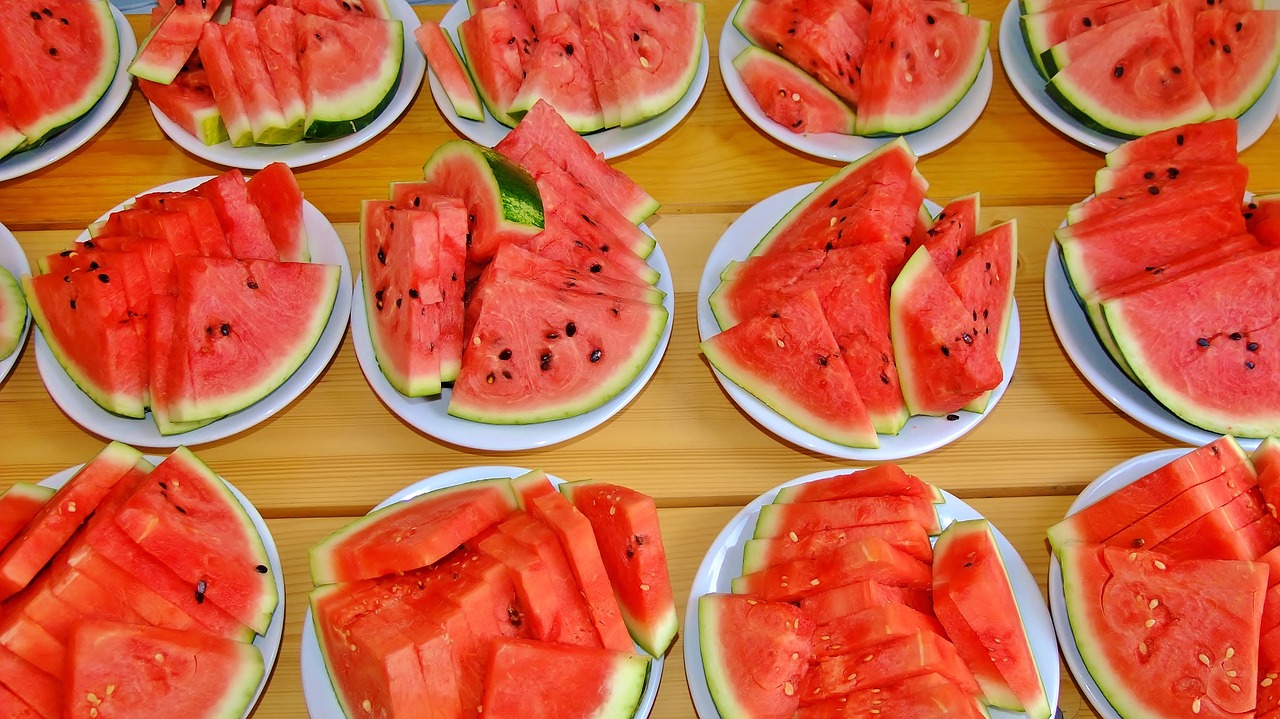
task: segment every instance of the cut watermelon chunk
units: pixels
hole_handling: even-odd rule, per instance
[[[1237,157],[1237,122],[1233,119],[1222,119],[1209,122],[1192,124],[1152,133],[1144,137],[1124,143],[1106,155],[1106,165],[1110,168],[1118,168],[1145,161],[1172,161],[1213,164],[1234,163]]]
[[[631,716],[639,705],[649,669],[649,658],[634,654],[516,639],[495,641],[488,669],[483,705],[485,712],[498,716],[552,715],[557,716]],[[563,682],[582,683],[583,691],[565,692]]]
[[[24,482],[15,482],[0,495],[0,549],[8,545],[39,512],[54,494],[55,490],[51,488]]]
[[[156,106],[163,114],[206,145],[214,145],[230,139],[213,93],[208,74],[201,63],[197,50],[191,57],[172,82],[166,85],[140,78],[138,82],[139,88],[150,103]]]
[[[536,31],[528,18],[521,11],[506,3],[500,3],[477,11],[459,25],[457,29],[461,49],[481,99],[493,117],[507,126],[515,127],[518,123],[510,114],[510,109],[527,72],[537,39]]]
[[[756,538],[786,536],[793,532],[798,535],[831,529],[908,521],[921,524],[930,535],[939,533],[941,528],[934,505],[930,498],[902,496],[873,496],[821,501],[769,504],[761,507],[754,534]]]
[[[383,20],[351,15],[338,22],[316,15],[304,15],[298,20],[299,64],[306,106],[305,139],[327,140],[355,133],[373,122],[389,104],[399,82],[404,44],[402,23],[398,20]]]
[[[942,492],[935,486],[905,472],[899,465],[890,462],[881,464],[865,469],[783,487],[777,493],[774,503],[814,502],[862,497],[873,497],[889,495],[897,495],[921,498],[927,497],[933,504],[944,502]]]
[[[296,178],[286,163],[273,162],[252,176],[245,184],[250,199],[260,212],[268,235],[278,254],[279,259],[286,262],[310,262],[310,256],[303,212],[303,194],[297,184]]]
[[[798,688],[808,668],[807,664],[814,624],[800,609],[789,603],[762,601],[756,598],[727,594],[705,594],[698,598],[699,634],[703,666],[711,695],[722,716],[790,717],[799,705]]]
[[[927,632],[946,638],[947,634],[936,617],[914,609],[904,604],[888,603],[868,608],[855,614],[845,615],[816,627],[812,638],[811,655],[817,662],[824,658],[856,653],[866,648],[894,639]]]
[[[824,556],[813,559],[801,559],[773,566],[733,579],[734,594],[753,594],[769,601],[792,601],[833,588],[868,580],[911,589],[926,589],[931,583],[930,566],[896,549],[879,537],[866,537]]]
[[[1003,356],[1014,307],[1014,289],[1017,267],[1017,230],[1016,219],[991,228],[979,235],[963,250],[957,250],[957,254],[965,253],[945,275],[973,321],[972,333],[990,341],[997,357]],[[993,393],[989,390],[963,407],[968,411],[984,412]]]
[[[931,562],[932,550],[928,534],[920,523],[903,521],[880,524],[823,530],[803,535],[797,533],[776,537],[765,537],[748,540],[743,549],[743,573],[749,573],[774,565],[802,559],[816,559],[835,550],[870,536],[878,537],[897,549],[923,562]]]
[[[240,147],[253,145],[253,130],[249,118],[246,100],[236,80],[227,45],[220,25],[216,23],[204,23],[202,33],[199,37],[198,48],[216,106],[233,147]]]
[[[801,607],[817,624],[825,624],[846,616],[852,616],[874,607],[889,604],[901,604],[923,613],[932,613],[932,602],[930,590],[901,588],[872,581],[861,581],[808,596],[799,601]]]
[[[484,121],[484,110],[474,83],[452,41],[437,22],[426,19],[414,32],[415,37],[426,57],[430,69],[440,82],[453,109],[461,117],[477,121]]]
[[[64,688],[60,682],[53,677],[33,666],[7,649],[0,647],[0,684],[19,696],[43,719],[62,719],[63,696]]]
[[[751,45],[734,58],[733,64],[750,93],[766,116],[789,131],[800,134],[834,133],[848,135],[854,134],[856,118],[853,111],[846,103],[799,68],[780,56]]]
[[[206,26],[221,5],[221,0],[209,2],[170,5],[142,42],[128,69],[134,76],[162,84],[169,84],[177,75],[200,41]]]
[[[921,244],[927,248],[939,270],[946,274],[962,255],[963,251],[973,240],[976,234],[980,209],[980,194],[974,193],[954,200],[941,210],[926,232],[926,236]]]
[[[816,2],[801,2],[797,0],[744,0],[732,19],[734,26],[755,46],[777,53],[816,79],[839,98],[853,106],[859,102],[862,74],[857,70],[865,54],[870,17],[865,8],[858,3]]]
[[[675,105],[686,93],[692,84],[700,63],[704,40],[704,8],[701,3],[678,0],[598,0],[596,4],[607,57],[619,100],[619,124],[625,127],[638,124],[663,113]]]
[[[223,173],[199,185],[194,192],[210,203],[220,226],[228,241],[233,256],[239,259],[253,259],[276,260],[281,257],[272,242],[270,232],[262,215],[262,209],[252,200],[242,173],[237,168]]]
[[[949,641],[932,632],[921,632],[885,641],[854,654],[837,655],[824,659],[811,668],[798,689],[802,702],[820,696],[828,699],[850,694],[857,691],[891,687],[905,680],[931,673],[940,675],[970,697],[980,696],[981,692],[972,674]]]
[[[1025,14],[1020,17],[1020,28],[1030,56],[1043,76],[1050,79],[1055,73],[1049,71],[1049,65],[1044,61],[1045,53],[1076,36],[1096,36],[1101,34],[1101,29],[1125,18],[1157,6],[1158,0],[1088,0],[1084,2],[1071,3]],[[1162,8],[1154,18],[1150,17],[1144,18],[1144,22],[1165,23],[1165,12]],[[1107,33],[1093,41],[1095,46],[1113,33]],[[1056,65],[1060,68],[1066,65]]]
[[[223,27],[223,32],[233,73],[240,88],[253,134],[255,144],[274,145],[290,144],[302,139],[303,118],[286,118],[272,81],[258,37],[257,28],[248,20],[233,18]]]
[[[299,12],[272,4],[261,8],[253,20],[264,62],[282,112],[285,127],[301,127],[305,125],[307,111],[297,50],[297,31]],[[282,259],[292,259],[282,253]]]
[[[1209,8],[1195,15],[1193,28],[1194,74],[1214,111],[1216,117],[1238,117],[1251,107],[1271,83],[1280,62],[1280,12],[1250,9],[1240,10],[1219,6]]]
[[[553,106],[569,126],[577,133],[592,133],[605,127],[605,119],[600,106],[586,54],[574,50],[583,47],[582,31],[574,17],[566,13],[557,12],[541,19],[536,43],[530,56],[523,80],[508,106],[508,112],[514,117],[522,117],[539,101],[544,101]]]
[[[1103,544],[1136,548],[1153,548],[1207,514],[1226,505],[1255,485],[1255,479],[1251,471],[1246,471],[1247,465],[1238,466],[1215,478],[1182,492],[1134,524],[1106,539]]]

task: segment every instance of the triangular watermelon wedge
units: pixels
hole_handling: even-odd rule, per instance
[[[944,276],[955,291],[973,322],[973,333],[989,340],[997,357],[1002,357],[1012,317],[1017,261],[1017,226],[1015,219],[991,228],[979,235],[962,251],[963,255]],[[965,406],[967,410],[980,413],[986,409],[992,393],[988,390]]]
[[[172,82],[197,46],[205,26],[221,6],[221,0],[206,0],[202,2],[176,3],[171,6],[142,42],[128,69],[132,75],[161,84],[168,84]]]
[[[1195,16],[1193,29],[1194,47],[1194,74],[1217,117],[1237,117],[1251,107],[1271,83],[1280,62],[1280,12],[1273,10],[1234,10],[1223,7],[1211,7]]]
[[[545,100],[554,107],[576,133],[589,133],[605,128],[605,120],[584,47],[582,30],[572,16],[566,13],[555,13],[543,19],[537,43],[530,57],[524,79],[508,110],[513,117],[521,117],[540,100]]]

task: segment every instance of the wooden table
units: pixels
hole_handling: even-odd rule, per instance
[[[270,684],[254,715],[259,719],[305,716],[299,669],[299,638],[310,584],[304,554],[311,544],[402,487],[437,472],[462,466],[499,464],[540,467],[568,479],[597,478],[626,484],[658,498],[681,615],[694,572],[714,536],[739,507],[768,488],[799,475],[852,464],[801,451],[761,431],[719,389],[697,347],[694,297],[705,259],[722,231],[741,211],[776,191],[829,176],[838,167],[791,151],[750,126],[726,94],[715,56],[730,0],[707,0],[707,28],[713,56],[708,84],[694,112],[660,143],[615,162],[664,204],[651,226],[670,262],[676,290],[676,319],[671,345],[652,382],[627,409],[592,433],[550,449],[504,454],[469,451],[441,444],[400,422],[374,397],[358,367],[348,338],[319,382],[278,416],[243,435],[197,448],[203,459],[242,490],[268,519],[287,571],[287,636]],[[901,463],[906,469],[968,500],[1006,533],[1042,582],[1048,565],[1043,530],[1060,517],[1083,486],[1110,466],[1140,453],[1177,445],[1116,413],[1069,364],[1048,323],[1043,297],[1043,266],[1049,242],[1068,205],[1090,193],[1102,157],[1069,141],[1031,113],[1012,90],[1001,68],[993,29],[996,78],[988,108],[974,127],[956,143],[920,161],[933,199],[942,202],[975,191],[983,192],[983,226],[1016,216],[1021,226],[1017,298],[1021,314],[1022,349],[1010,389],[988,418],[970,434],[943,449]],[[0,185],[0,221],[15,231],[30,260],[66,247],[81,228],[123,198],[170,180],[216,172],[218,168],[185,154],[163,136],[136,90],[107,129],[79,151],[43,171]],[[424,88],[408,112],[377,140],[354,153],[298,173],[305,195],[337,225],[349,252],[354,252],[359,201],[385,196],[389,181],[420,178],[420,166],[437,144],[455,137]],[[92,456],[104,442],[73,424],[51,401],[39,379],[30,341],[13,374],[0,389],[0,488],[18,480],[35,481]],[[682,646],[670,653],[654,717],[694,717],[682,669]],[[1280,191],[1280,140],[1274,131],[1241,157],[1252,169],[1251,190]],[[1094,716],[1065,672],[1060,702],[1066,717]],[[1004,2],[974,0],[972,14],[998,21]],[[422,18],[440,18],[444,7],[419,8]]]

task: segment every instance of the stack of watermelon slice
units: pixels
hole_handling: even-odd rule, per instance
[[[1021,30],[1033,63],[1048,82],[1045,90],[1060,106],[1090,127],[1111,134],[1134,138],[1182,124],[1237,117],[1249,109],[1268,87],[1280,62],[1280,12],[1262,9],[1249,0],[1095,0],[1021,0]]]
[[[565,4],[535,0],[467,0],[471,14],[457,29],[466,70],[438,25],[426,21],[416,35],[458,115],[474,120],[484,120],[480,100],[497,121],[512,127],[541,100],[551,104],[577,133],[588,133],[611,127],[637,125],[670,109],[686,94],[698,70],[704,45],[704,12],[702,4],[683,0],[584,0]]]
[[[9,4],[0,23],[0,158],[39,146],[90,111],[111,85],[120,61],[118,30],[107,0],[25,0]]]
[[[265,673],[263,654],[249,642],[269,630],[280,599],[268,551],[252,519],[224,482],[183,447],[154,467],[131,447],[113,442],[56,491],[19,482],[0,496],[0,692],[0,715],[15,719],[60,719],[73,716],[149,719],[174,715],[240,717],[248,708]]]
[[[209,146],[228,140],[235,147],[257,144],[280,145],[305,140],[327,140],[351,134],[370,124],[388,104],[399,82],[403,49],[403,28],[384,1],[350,2],[339,0],[230,0],[231,16],[224,26],[212,19],[224,0],[193,2],[165,0],[152,13],[153,27],[130,66],[148,100],[172,121]]]
[[[1280,374],[1270,362],[1280,310],[1280,232],[1265,208],[1275,207],[1275,197],[1241,207],[1249,172],[1236,158],[1236,122],[1228,119],[1161,131],[1122,145],[1107,156],[1107,167],[1096,174],[1097,194],[1069,209],[1066,225],[1055,232],[1068,278],[1101,343],[1120,368],[1177,416],[1209,431],[1259,438],[1280,432]]]
[[[871,135],[902,134],[922,129],[938,121],[960,101],[972,86],[986,58],[991,22],[969,16],[968,3],[945,0],[742,0],[732,22],[752,44],[733,61],[745,84],[767,116],[793,132]]]
[[[361,219],[362,280],[371,338],[380,369],[397,390],[409,396],[435,396],[450,382],[449,413],[459,417],[496,424],[525,424],[579,415],[601,405],[622,391],[649,361],[669,320],[662,292],[653,286],[659,275],[644,261],[656,244],[636,223],[654,211],[658,204],[624,175],[605,164],[547,103],[539,102],[494,151],[460,140],[439,147],[424,167],[424,181],[393,184],[390,201],[366,201]]]
[[[761,507],[754,535],[743,547],[743,575],[732,580],[732,594],[707,594],[698,598],[699,638],[708,686],[720,716],[789,719],[847,716],[983,718],[983,704],[1025,713],[1031,719],[1048,719],[1052,712],[994,535],[985,519],[953,523],[942,531],[934,504],[943,501],[939,490],[890,464],[781,488],[774,502]],[[935,548],[929,535],[939,535]]]
[[[284,382],[307,358],[327,323],[339,291],[340,267],[309,263],[302,196],[289,167],[276,162],[247,181],[234,169],[185,192],[157,192],[138,196],[131,205],[90,228],[90,236],[69,249],[39,260],[43,274],[21,280],[35,320],[55,357],[78,386],[104,410],[127,417],[143,418],[148,407],[161,433],[174,434],[192,430],[252,405]]]
[[[429,715],[435,717],[519,716],[630,717],[637,711],[653,657],[661,657],[675,640],[677,617],[654,500],[624,487],[593,481],[562,483],[559,493],[543,472],[534,471],[515,478],[482,479],[428,492],[378,509],[311,548],[312,590],[310,601],[314,628],[337,699],[348,717]]]
[[[1280,670],[1280,525],[1275,519],[1280,500],[1280,441],[1268,438],[1250,458],[1230,435],[1191,451],[1124,486],[1049,528],[1048,537],[1061,564],[1066,607],[1076,644],[1091,675],[1120,716],[1278,716],[1280,693],[1273,685]]]
[[[922,204],[927,186],[906,143],[900,138],[837,173],[808,195],[768,232],[745,261],[729,263],[709,301],[722,330],[701,345],[714,367],[799,427],[823,439],[852,447],[878,447],[877,433],[898,434],[911,414],[943,416],[962,410],[985,412],[992,390],[1003,381],[1001,358],[1012,314],[1017,228],[1009,222],[977,234],[978,195],[960,197],[932,218]]]

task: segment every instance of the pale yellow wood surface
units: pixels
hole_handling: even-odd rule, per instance
[[[253,716],[257,719],[293,719],[304,715],[300,666],[301,627],[306,613],[306,597],[312,585],[306,567],[306,548],[347,522],[350,518],[331,518],[273,520],[269,523],[286,568],[287,606],[284,645],[268,690]],[[741,507],[734,506],[711,508],[680,508],[660,510],[663,533],[682,625],[682,636],[695,629],[683,626],[684,614],[693,577],[713,539]],[[1012,497],[971,500],[972,505],[995,523],[1017,549],[1045,590],[1049,557],[1044,542],[1044,530],[1063,515],[1071,499],[1064,497]],[[667,658],[652,719],[687,719],[695,715],[683,669],[683,641],[679,638]],[[1066,719],[1096,716],[1084,701],[1064,666],[1059,704]]]

